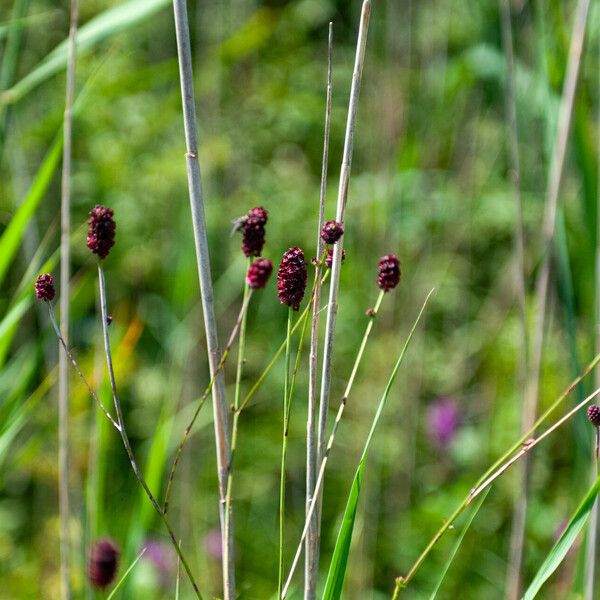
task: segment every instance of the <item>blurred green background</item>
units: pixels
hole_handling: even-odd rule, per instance
[[[436,290],[391,396],[369,460],[344,595],[348,599],[390,598],[395,575],[403,574],[488,464],[519,436],[519,321],[515,295],[513,238],[516,214],[506,145],[505,64],[497,0],[374,0],[349,193],[333,381],[333,410],[346,381],[377,290],[373,282],[379,256],[394,252],[402,259],[403,283],[385,298],[331,458],[325,489],[321,572],[326,572],[348,490],[376,405],[400,347],[429,288]],[[166,0],[129,2],[101,35],[87,37],[77,64],[78,109],[74,123],[72,344],[83,367],[110,403],[100,342],[94,262],[86,248],[84,223],[91,207],[100,202],[115,209],[118,241],[106,263],[116,369],[130,434],[152,489],[161,496],[173,452],[208,378],[187,189],[181,109],[172,9]],[[358,0],[204,0],[189,3],[209,240],[221,339],[227,339],[240,307],[245,263],[238,236],[230,237],[231,220],[259,204],[270,210],[265,255],[277,263],[286,247],[298,245],[314,257],[323,135],[328,21],[334,21],[333,101],[327,218],[333,218],[360,4]],[[38,269],[57,271],[60,188],[60,131],[64,109],[65,67],[49,53],[68,35],[68,2],[47,0],[4,0],[0,5],[0,475],[0,599],[58,598],[57,407],[57,345],[43,307],[33,304],[32,284]],[[595,254],[597,213],[600,7],[595,1],[590,12],[559,209],[539,403],[547,407],[594,355]],[[144,545],[150,547],[120,598],[174,598],[175,562],[161,526],[131,472],[120,441],[96,411],[79,380],[72,378],[70,491],[72,503],[73,582],[76,598],[99,599],[85,584],[86,549],[90,540],[107,534],[120,542],[126,567]],[[524,208],[528,304],[533,324],[533,283],[540,264],[543,203],[575,1],[512,1],[517,70],[517,106]],[[283,367],[280,361],[242,417],[235,497],[235,547],[240,598],[265,599],[276,591],[277,517]],[[529,582],[588,485],[593,431],[581,416],[535,450],[523,573]],[[211,409],[206,406],[183,458],[174,492],[172,515],[204,592],[215,595],[220,589],[216,479]],[[439,598],[503,598],[513,500],[519,492],[514,472],[496,484],[467,535]],[[252,300],[248,325],[248,358],[243,385],[247,391],[285,336],[286,311],[276,298],[274,280]],[[291,560],[303,523],[307,361],[299,375],[289,448],[287,563]],[[453,529],[428,559],[405,595],[408,600],[428,597],[458,533]],[[572,552],[543,592],[545,598],[579,598],[581,552]],[[110,0],[81,2],[81,26],[120,4]],[[567,401],[572,405],[593,384],[590,379]],[[225,373],[231,399],[235,372],[230,364]],[[181,598],[190,597],[183,580]]]

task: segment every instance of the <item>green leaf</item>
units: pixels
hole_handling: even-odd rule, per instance
[[[430,597],[430,600],[435,600],[436,597],[456,555],[469,528],[491,489],[490,486],[481,496],[460,534],[454,545],[436,586]]]
[[[390,376],[373,420],[351,488],[338,534],[326,582],[323,600],[340,600],[350,548],[357,509],[366,460],[371,442],[393,384],[408,347],[428,301],[433,291],[432,289],[427,296],[415,321]]]
[[[522,600],[533,600],[547,579],[553,574],[567,554],[584,525],[592,509],[598,493],[600,489],[600,476],[584,497],[576,511],[570,520],[565,530],[550,551],[537,573],[529,587],[523,596]]]
[[[170,0],[129,0],[129,1],[107,10],[95,17],[78,29],[77,38],[77,50],[78,56],[87,53],[105,39],[116,34],[127,30],[153,15],[170,4]],[[66,39],[52,51],[28,74],[11,88],[2,94],[1,100],[6,103],[14,103],[50,77],[66,67],[67,58],[68,40]]]
[[[61,131],[55,138],[40,168],[37,173],[29,191],[17,210],[0,238],[0,287],[19,248],[26,228],[30,220],[35,213],[51,182],[52,178],[61,158],[63,138]]]
[[[145,547],[129,567],[107,598],[107,600],[112,600],[116,593],[121,587],[134,567],[141,558],[147,549]]]

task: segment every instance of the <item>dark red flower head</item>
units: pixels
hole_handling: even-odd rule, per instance
[[[378,273],[376,281],[379,288],[386,292],[396,287],[400,281],[401,276],[400,263],[397,257],[393,255],[386,255],[380,259],[378,267]]]
[[[53,300],[55,296],[55,292],[54,279],[51,274],[42,274],[38,276],[34,285],[35,293],[37,299],[49,302]]]
[[[247,216],[243,218],[242,225],[243,238],[242,249],[246,257],[255,256],[260,256],[265,243],[265,228],[268,218],[268,211],[262,207],[255,207],[248,212]]]
[[[333,248],[330,248],[325,258],[325,264],[326,268],[330,269],[332,268],[333,260],[333,252],[334,252]],[[342,249],[342,254],[341,261],[342,265],[344,261],[346,257],[346,253],[344,249]]]
[[[103,259],[107,257],[111,248],[115,242],[115,234],[116,224],[113,218],[114,214],[113,210],[98,204],[91,210],[88,222],[87,245],[89,249],[101,259]]]
[[[254,261],[250,266],[247,272],[246,280],[249,287],[253,289],[262,289],[265,287],[272,272],[273,268],[272,262],[267,259],[261,258]]]
[[[109,539],[100,539],[92,544],[89,551],[88,562],[88,577],[90,582],[94,587],[102,589],[106,587],[114,580],[118,570],[118,565],[120,552],[115,543]]]
[[[304,253],[299,247],[294,247],[287,250],[282,257],[277,276],[277,282],[278,296],[281,303],[290,306],[295,310],[298,310],[306,289],[307,275],[307,270]]]
[[[343,236],[344,230],[342,224],[336,221],[331,220],[326,222],[323,226],[321,232],[321,237],[325,243],[330,244],[334,244]]]
[[[596,427],[600,427],[600,406],[596,405],[597,404],[593,404],[588,407],[587,412],[588,418],[591,423]]]

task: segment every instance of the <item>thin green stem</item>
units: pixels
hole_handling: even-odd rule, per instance
[[[286,340],[284,340],[255,383],[244,398],[239,407],[238,412],[242,412],[246,407],[249,402],[258,390],[276,362],[279,357],[284,351],[286,347]],[[293,327],[291,333],[295,334],[298,329],[304,322],[307,319],[314,302],[314,285],[313,287],[308,304],[301,313]],[[321,286],[326,282],[330,275],[330,270],[328,269],[321,279]]]
[[[100,262],[98,268],[102,327],[107,366],[111,388],[120,435],[134,473],[149,499],[153,507],[163,521],[175,550],[183,565],[197,598],[203,600],[186,558],[183,554],[166,515],[155,497],[149,488],[136,460],[127,434],[116,386],[108,330],[108,314],[106,289],[104,271]]]
[[[168,511],[173,482],[180,459],[185,445],[190,436],[193,427],[212,389],[214,382],[223,368],[228,357],[238,332],[245,318],[250,299],[252,295],[252,289],[246,295],[245,293],[241,309],[222,356],[212,377],[199,400],[198,405],[191,420],[186,428],[182,439],[177,450],[168,479],[163,506],[163,510],[166,514]]]
[[[315,483],[314,490],[311,502],[306,513],[304,528],[296,550],[294,558],[284,586],[282,598],[286,597],[293,576],[297,567],[301,554],[303,545],[307,536],[317,505],[316,499],[322,487],[325,472],[329,456],[335,440],[335,436],[339,426],[359,367],[377,314],[379,310],[385,293],[381,290],[374,307],[369,313],[369,321],[366,328],[349,378],[343,395],[341,399],[337,414],[328,440]]]
[[[247,316],[247,311],[244,311],[241,323],[239,335],[238,357],[237,364],[235,386],[233,412],[231,439],[231,458],[228,471],[227,485],[225,501],[225,536],[229,537],[231,525],[231,513],[233,482],[233,470],[236,451],[239,426],[239,420],[240,414],[238,410],[239,406],[241,391],[241,383],[245,358],[245,347]],[[243,304],[247,304],[251,290],[246,279],[244,281]],[[227,546],[224,551],[233,551],[233,546],[230,550]],[[252,260],[248,259],[248,268]],[[228,562],[229,557],[226,557],[226,562]]]
[[[288,311],[287,329],[285,347],[284,387],[283,404],[283,425],[280,480],[279,503],[279,550],[278,573],[278,585],[277,598],[281,598],[283,582],[283,560],[285,529],[285,478],[288,436],[289,430],[290,390],[289,372],[290,362],[292,326],[293,309],[289,306]]]
[[[600,361],[600,354],[598,354],[552,405],[540,416],[531,428],[496,461],[477,481],[475,485],[455,510],[435,534],[410,569],[406,576],[400,576],[396,578],[396,584],[392,600],[396,600],[402,589],[408,585],[428,555],[439,540],[478,494],[520,457],[525,455],[533,446],[566,420],[565,416],[532,443],[530,437],[550,416],[583,379]],[[588,402],[596,393],[584,400],[586,401],[568,413],[567,418]]]

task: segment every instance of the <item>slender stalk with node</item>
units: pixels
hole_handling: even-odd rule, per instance
[[[324,242],[321,236],[321,230],[323,225],[326,199],[331,117],[332,81],[333,25],[330,21],[328,35],[328,59],[324,138],[319,203],[316,252],[317,262],[314,281],[314,298],[309,359],[309,383],[307,417],[306,492],[306,513],[307,515],[313,498],[317,466],[317,442],[315,428],[316,424],[317,404],[318,353],[321,286],[320,282]],[[316,518],[312,517],[305,545],[305,577],[304,600],[316,600],[319,557],[318,552],[318,530]]]
[[[549,418],[577,386],[600,362],[600,354],[598,354],[582,372],[537,420],[530,429],[526,432],[486,470],[456,509],[444,522],[418,557],[406,575],[397,577],[393,596],[393,600],[397,599],[402,591],[412,580],[422,564],[438,542],[462,513],[481,492],[518,460],[527,454],[536,445],[570,418],[600,393],[600,387],[582,402],[556,422],[537,438],[532,438],[533,433]]]
[[[220,357],[214,303],[201,176],[198,154],[198,146],[191,48],[186,0],[173,0],[174,15],[179,66],[185,135],[188,184],[201,296],[207,345],[209,367],[211,378],[216,374],[216,379],[212,389],[214,423],[218,478],[219,508],[223,554],[222,564],[223,592],[224,600],[235,600],[235,567],[233,559],[233,532],[231,527],[227,538],[225,527],[226,518],[225,503],[227,480],[231,458],[228,419],[228,412],[223,375],[217,372]]]
[[[342,225],[344,223],[352,161],[358,106],[371,9],[371,0],[364,0],[362,6],[351,89],[337,201],[336,221]],[[321,464],[325,451],[333,353],[336,321],[338,305],[339,281],[343,250],[343,243],[341,240],[334,248],[332,263],[332,270],[327,311],[322,370],[318,424],[317,433],[317,464]],[[316,510],[317,532],[314,551],[317,557],[319,550],[319,541],[318,532],[320,528],[320,516],[322,500],[322,494],[315,496],[317,504]]]
[[[63,124],[63,153],[61,186],[60,285],[60,324],[61,336],[66,346],[69,339],[70,301],[70,238],[71,220],[70,213],[73,103],[74,99],[78,11],[78,0],[71,0],[69,35],[68,39],[65,105]],[[59,510],[60,516],[60,552],[61,594],[62,600],[71,600],[70,568],[70,533],[69,470],[69,405],[68,358],[66,354],[59,351],[58,441]]]

